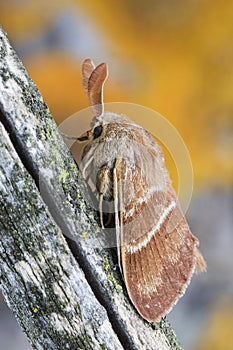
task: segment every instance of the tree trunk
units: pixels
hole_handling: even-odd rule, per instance
[[[76,165],[61,137],[48,109],[41,96],[16,54],[11,47],[4,33],[0,28],[0,107],[1,115],[0,136],[0,226],[1,230],[0,243],[0,287],[4,297],[30,342],[35,349],[149,349],[154,350],[181,349],[171,328],[165,318],[158,324],[150,324],[141,318],[129,301],[119,270],[116,266],[115,251],[111,249],[101,248],[103,233],[99,228],[98,221],[91,207],[88,192]]]

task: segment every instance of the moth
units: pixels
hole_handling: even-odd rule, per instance
[[[128,294],[133,304],[141,316],[149,322],[157,322],[170,311],[187,287],[194,272],[203,271],[206,267],[205,261],[197,247],[199,243],[197,238],[191,232],[181,209],[166,168],[162,151],[156,141],[144,128],[122,115],[104,111],[103,96],[103,87],[108,74],[107,65],[103,63],[95,67],[91,59],[87,59],[83,62],[82,69],[83,86],[87,94],[94,116],[89,130],[76,139],[80,141],[88,141],[82,152],[82,172],[85,179],[92,184],[92,189],[98,202],[101,224],[104,228],[105,222],[103,212],[113,213],[119,261]]]

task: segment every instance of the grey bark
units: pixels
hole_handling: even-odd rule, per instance
[[[1,231],[0,242],[0,288],[8,304],[32,345],[36,349],[148,349],[154,350],[181,349],[171,328],[165,318],[158,324],[150,324],[141,318],[129,301],[120,272],[116,265],[114,249],[102,248],[104,233],[99,229],[98,220],[93,211],[86,186],[75,163],[61,137],[48,109],[35,85],[31,80],[21,62],[9,43],[4,32],[0,29],[0,107],[1,113],[0,140],[0,227]]]

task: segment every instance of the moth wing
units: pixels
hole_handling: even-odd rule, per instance
[[[153,192],[146,187],[148,178],[141,170],[141,166],[136,166],[132,169],[130,164],[124,158],[117,162],[116,175],[118,183],[118,198],[120,214],[118,221],[120,240],[120,259],[127,291],[132,302],[140,314],[150,322],[157,322],[170,310],[184,292],[197,265],[200,264],[200,270],[205,268],[205,263],[200,253],[196,248],[198,241],[192,234],[178,204],[176,196],[168,180],[165,168],[164,180],[166,185],[164,194],[155,183]],[[139,194],[143,195],[147,200],[140,199]],[[158,166],[157,161],[154,166]],[[162,208],[158,203],[162,203]]]

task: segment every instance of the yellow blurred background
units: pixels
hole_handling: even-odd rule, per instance
[[[88,0],[40,0],[33,1],[25,0],[1,0],[0,22],[32,78],[37,85],[58,124],[75,112],[88,106],[87,100],[81,86],[81,75],[80,66],[83,58],[90,57],[97,63],[108,62],[110,75],[105,88],[105,102],[131,102],[149,107],[157,111],[169,120],[178,130],[186,144],[191,156],[194,172],[194,198],[198,199],[191,209],[190,220],[203,243],[210,274],[203,278],[198,293],[210,293],[201,301],[206,303],[204,320],[200,327],[190,324],[191,332],[195,329],[195,339],[186,338],[187,349],[210,350],[233,349],[232,317],[228,310],[233,311],[232,302],[233,298],[232,283],[232,260],[228,245],[233,244],[232,235],[233,135],[233,1],[203,0],[158,1],[124,0],[98,0],[94,1]],[[225,312],[218,306],[221,300],[229,305]],[[215,273],[228,275],[227,280],[218,279]],[[219,292],[211,293],[209,289],[214,289],[217,284]],[[182,326],[177,326],[180,331],[182,343]]]
[[[232,185],[233,175],[232,149],[233,113],[233,5],[231,0],[222,2],[216,0],[160,1],[90,1],[66,0],[54,1],[16,1],[1,1],[1,23],[21,55],[30,74],[38,86],[58,123],[66,117],[87,106],[87,101],[81,87],[80,63],[88,55],[98,63],[106,60],[110,68],[110,77],[105,90],[106,102],[122,101],[140,104],[155,109],[173,123],[184,139],[190,152],[194,168],[196,186],[209,185],[225,186]]]

